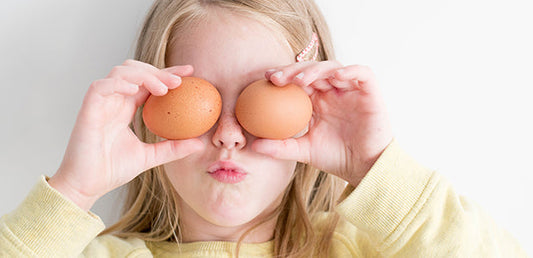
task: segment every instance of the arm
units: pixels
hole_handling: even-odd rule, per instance
[[[85,246],[104,229],[104,224],[96,215],[84,211],[47,184],[46,180],[43,176],[40,181],[34,187],[24,201],[12,212],[3,216],[0,220],[0,257],[50,257],[59,256],[74,257],[81,253]]]
[[[511,235],[500,227],[479,207],[456,194],[449,183],[437,173],[421,166],[404,152],[394,141],[385,151],[356,189],[347,189],[347,193],[352,192],[337,207],[337,211],[358,229],[366,232],[373,246],[369,247],[384,256],[403,257],[526,257],[525,252]]]
[[[203,148],[203,144],[199,139],[175,140],[167,140],[151,144],[140,141],[129,126],[136,111],[146,100],[150,94],[163,96],[170,89],[178,87],[181,82],[180,76],[192,75],[193,70],[191,66],[174,66],[162,70],[145,63],[129,60],[114,68],[106,78],[93,82],[86,93],[82,106],[79,112],[62,162],[57,172],[47,181],[43,178],[26,199],[15,211],[2,217],[0,227],[0,256],[6,255],[14,257],[27,256],[59,256],[74,257],[82,251],[91,242],[104,227],[100,219],[88,211],[96,200],[108,192],[128,182],[147,169],[188,155]],[[90,250],[114,250],[114,244],[94,249],[94,243]],[[94,257],[108,256],[98,254]]]
[[[142,240],[136,239],[122,239],[109,235],[96,237],[105,227],[101,219],[91,212],[86,212],[49,185],[43,176],[22,203],[12,212],[0,218],[0,257],[76,257],[80,256],[93,257],[124,257],[130,254],[135,254],[135,257],[151,257],[150,251]]]
[[[495,253],[512,254],[522,253],[515,242],[476,206],[457,196],[448,183],[437,174],[420,166],[399,149],[395,142],[384,103],[379,90],[377,80],[369,67],[357,65],[343,66],[335,61],[296,63],[269,71],[265,76],[279,87],[291,82],[302,87],[309,95],[313,104],[313,114],[308,133],[301,137],[282,140],[256,140],[251,147],[256,151],[276,158],[295,160],[309,164],[347,181],[352,192],[337,209],[356,227],[348,239],[356,239],[352,250],[360,249],[384,255],[435,257],[459,255],[463,257],[491,255]]]

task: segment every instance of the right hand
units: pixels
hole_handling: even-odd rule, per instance
[[[161,69],[139,61],[127,60],[122,65],[114,67],[106,78],[93,82],[85,96],[67,147],[63,160],[57,172],[48,182],[54,188],[85,210],[89,210],[96,200],[108,192],[130,181],[145,170],[186,156],[204,148],[203,143],[199,139],[176,140],[168,140],[152,144],[141,142],[129,127],[137,108],[142,105],[151,94],[160,96],[166,94],[168,90],[178,87],[181,83],[181,76],[190,76],[194,69],[190,66],[177,66]]]

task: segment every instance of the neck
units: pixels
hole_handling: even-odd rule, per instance
[[[210,222],[201,217],[189,207],[180,207],[180,220],[181,242],[186,243],[204,241],[219,241],[238,242],[243,235],[242,243],[261,243],[269,241],[273,239],[278,216],[272,216],[276,209],[274,208],[261,214],[245,224],[232,226],[217,225]],[[246,232],[251,229],[253,229],[249,232]]]
[[[218,241],[237,242],[246,232],[248,230],[256,225],[244,225],[229,227],[211,225],[211,227],[205,227],[204,230],[189,230],[189,227],[182,227],[182,242],[186,243],[204,241]],[[271,220],[257,226],[250,232],[245,235],[242,242],[245,243],[261,243],[269,241],[273,239],[276,220]]]

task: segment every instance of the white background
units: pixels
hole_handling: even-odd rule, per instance
[[[529,254],[533,254],[532,220],[533,176],[532,160],[533,130],[533,90],[533,8],[530,0],[455,0],[443,1],[409,0],[402,1],[386,0],[331,1],[319,0],[332,31],[339,60],[346,64],[363,64],[371,66],[377,75],[389,109],[396,136],[403,147],[424,165],[436,169],[451,181],[456,191],[481,205],[497,222],[518,238]],[[42,174],[52,176],[59,165],[85,91],[91,82],[107,75],[112,67],[133,56],[134,42],[143,18],[151,2],[138,0],[92,1],[72,1],[4,0],[0,6],[0,73],[2,96],[0,103],[1,138],[0,171],[0,214],[5,214],[17,206]],[[108,225],[116,219],[120,202],[116,191],[101,199],[93,209]]]

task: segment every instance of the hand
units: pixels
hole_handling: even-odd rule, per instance
[[[178,87],[181,83],[181,76],[188,76],[192,74],[193,70],[191,66],[176,66],[161,70],[143,62],[128,60],[121,65],[113,68],[109,75],[104,79],[98,80],[92,83],[87,92],[80,110],[61,165],[56,174],[49,180],[49,184],[84,209],[88,210],[100,196],[130,181],[143,171],[153,167],[173,160],[182,158],[203,148],[203,143],[197,139],[174,141],[169,140],[151,144],[141,142],[129,127],[137,108],[143,104],[150,95],[165,95],[171,89]]]
[[[252,144],[252,148],[256,151],[270,156],[274,158],[295,160],[310,164],[324,171],[342,178],[356,187],[387,146],[392,140],[393,136],[384,104],[378,89],[376,79],[372,71],[367,66],[353,65],[344,67],[336,61],[315,62],[296,63],[266,72],[265,77],[279,87],[293,82],[303,88],[309,95],[313,104],[313,114],[307,134],[301,137],[278,140],[258,139]]]

